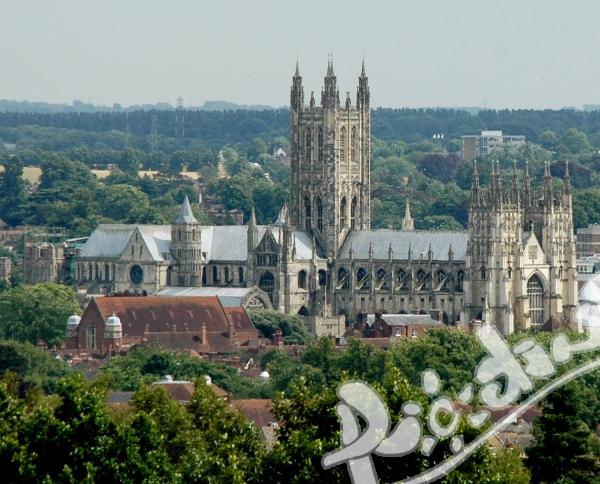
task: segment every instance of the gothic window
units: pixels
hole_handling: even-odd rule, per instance
[[[338,281],[338,287],[341,289],[348,289],[349,287],[349,282],[348,273],[346,269],[342,268],[340,268],[337,275]]]
[[[357,200],[354,196],[351,203],[350,222],[350,227],[351,229],[355,229],[356,225]]]
[[[307,288],[307,275],[306,271],[302,270],[298,273],[298,288],[305,289]]]
[[[213,274],[213,283],[219,283],[220,279],[219,278],[219,272],[218,267],[214,266],[213,266],[212,270]]]
[[[309,196],[305,196],[304,200],[305,210],[305,229],[310,230],[312,226],[312,216],[311,205]]]
[[[481,274],[481,279],[484,280],[486,279],[486,270],[485,266],[482,265],[480,270]]]
[[[446,277],[445,271],[441,270],[437,272],[436,277],[436,281],[438,285],[442,283]]]
[[[340,224],[341,228],[346,226],[347,206],[346,198],[344,197],[343,197],[340,203]]]
[[[178,229],[178,241],[182,240],[181,239],[181,229]]]
[[[457,273],[456,282],[456,290],[459,291],[463,291],[464,281],[465,275],[464,271],[460,271]]]
[[[259,282],[259,287],[268,294],[273,303],[273,296],[275,281],[275,279],[272,273],[267,271],[263,273],[260,277]]]
[[[104,275],[105,281],[109,281],[110,279],[110,269],[108,264],[105,264],[104,267]]]
[[[203,286],[206,286],[207,282],[207,277],[206,268],[204,265],[202,268],[202,282]]]
[[[88,280],[92,280],[93,278],[93,270],[92,265],[90,262],[88,265]]]
[[[416,275],[416,278],[418,283],[422,283],[426,276],[426,274],[424,270],[423,269],[419,269]]]
[[[325,286],[327,283],[327,272],[324,270],[319,270],[318,273],[318,278],[319,286]]]
[[[386,275],[386,273],[384,269],[379,269],[377,272],[377,277],[378,281],[383,281]]]
[[[366,289],[370,289],[370,286],[367,280],[367,273],[365,269],[361,268],[359,268],[357,272],[357,281],[359,288]]]
[[[98,264],[95,264],[95,275],[94,279],[97,280],[99,280],[100,276],[99,275],[99,268]]]
[[[340,162],[346,162],[346,128],[342,126],[340,133]]]
[[[238,269],[238,277],[239,283],[243,283],[244,281],[244,271],[243,267],[239,266]]]
[[[316,201],[317,219],[317,227],[320,232],[324,231],[323,230],[323,207],[322,202],[320,197],[317,197]]]
[[[224,282],[227,284],[229,281],[229,267],[226,266],[224,269]]]
[[[192,230],[192,240],[194,240],[195,242],[196,238],[196,230],[194,230],[196,229]]]
[[[318,161],[322,163],[324,161],[323,154],[324,154],[323,149],[323,131],[321,127],[319,127],[317,133],[318,157]]]
[[[357,149],[357,132],[356,125],[352,127],[350,143],[351,145],[351,160],[354,164],[358,162]]]
[[[311,131],[309,127],[306,128],[305,147],[305,161],[309,163],[312,161],[312,153],[311,144],[312,140]]]
[[[544,289],[541,280],[537,275],[533,275],[529,280],[527,284],[527,292],[529,300],[529,307],[531,326],[541,326],[544,322]]]

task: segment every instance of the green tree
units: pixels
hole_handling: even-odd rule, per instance
[[[10,225],[17,225],[21,223],[23,205],[26,199],[25,188],[25,183],[22,178],[23,172],[23,164],[20,158],[14,156],[5,160],[2,164],[4,168],[4,172],[0,174],[0,212],[4,221]]]
[[[42,341],[51,346],[60,345],[64,340],[66,329],[66,321],[70,315],[79,313],[80,309],[75,296],[71,288],[53,283],[43,283],[31,286],[21,286],[0,292],[0,332],[4,338],[8,338],[35,343]]]
[[[537,418],[534,423],[535,443],[527,449],[527,464],[531,470],[533,481],[541,483],[561,482],[566,483],[591,482],[600,482],[598,476],[600,472],[599,458],[600,454],[600,443],[597,436],[579,416],[580,411],[586,404],[578,390],[577,382],[573,382],[556,390],[547,397],[543,405],[543,415]]]

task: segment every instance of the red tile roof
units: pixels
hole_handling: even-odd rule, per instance
[[[231,405],[238,411],[249,421],[254,423],[258,429],[267,426],[276,421],[272,413],[272,402],[268,399],[241,399],[232,401]]]
[[[100,297],[93,300],[104,319],[115,313],[122,322],[123,341],[132,341],[136,339],[154,341],[166,347],[178,349],[192,349],[203,353],[207,352],[226,353],[235,352],[238,345],[257,337],[257,332],[243,307],[224,308],[217,296],[192,296],[174,297],[148,296],[146,297]],[[229,337],[229,323],[231,319],[236,336],[233,340]],[[201,339],[203,325],[205,325],[208,339],[208,344]]]

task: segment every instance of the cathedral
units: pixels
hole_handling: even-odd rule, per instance
[[[515,167],[511,180],[503,185],[498,164],[494,162],[490,188],[481,187],[476,163],[473,174],[467,231],[416,231],[408,202],[401,230],[370,229],[371,110],[368,80],[363,63],[354,100],[348,91],[342,104],[332,62],[329,60],[318,104],[313,91],[307,104],[298,64],[292,80],[290,99],[291,133],[291,178],[290,203],[282,208],[277,220],[269,225],[258,225],[253,212],[246,226],[201,226],[194,217],[189,201],[185,199],[179,217],[169,226],[101,224],[90,236],[77,258],[77,285],[90,293],[141,292],[156,294],[168,287],[260,287],[278,311],[305,316],[329,317],[343,315],[351,322],[360,314],[378,312],[436,314],[449,324],[467,324],[477,319],[493,322],[504,334],[557,321],[577,329],[575,318],[577,289],[570,178],[567,171],[561,192],[556,190],[547,164],[542,190],[533,190],[527,166],[522,180]]]

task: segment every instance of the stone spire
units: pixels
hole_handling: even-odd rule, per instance
[[[402,221],[402,231],[414,231],[414,221],[411,215],[410,206],[410,202],[408,198],[405,205],[405,213],[404,217]]]
[[[513,160],[513,170],[512,179],[511,196],[512,200],[515,205],[519,205],[520,200],[520,196],[518,182],[518,177],[517,164],[516,160]]]
[[[565,163],[565,173],[563,182],[564,192],[569,194],[572,192],[571,179],[569,169],[569,163],[567,160]]]
[[[492,161],[491,189],[492,204],[498,206],[502,204],[502,186],[499,168],[499,163],[496,159],[496,161]]]
[[[480,197],[480,186],[479,173],[476,158],[473,162],[473,168],[471,190],[471,206],[479,206],[481,198]]]
[[[339,103],[339,94],[337,88],[337,82],[333,67],[333,63],[330,57],[328,61],[327,71],[324,80],[324,89],[323,93],[322,98],[323,107],[336,107]]]
[[[370,98],[368,83],[368,79],[365,72],[365,64],[363,59],[362,63],[362,67],[361,74],[358,81],[357,95],[357,99],[356,104],[358,108],[369,108]]]
[[[531,207],[532,203],[531,192],[531,179],[529,171],[529,163],[527,160],[525,163],[524,186],[524,194],[523,198],[524,198],[523,202],[526,207]]]
[[[547,208],[553,207],[553,200],[554,196],[553,191],[553,184],[551,172],[550,163],[545,161],[544,172],[543,186],[544,194],[544,203]]]
[[[302,83],[302,78],[299,69],[298,62],[297,60],[295,73],[292,79],[292,84],[290,96],[290,105],[292,110],[297,110],[302,108],[304,104],[304,93]]]
[[[182,205],[180,213],[174,223],[177,224],[197,224],[198,222],[193,214],[189,200],[187,194]]]

